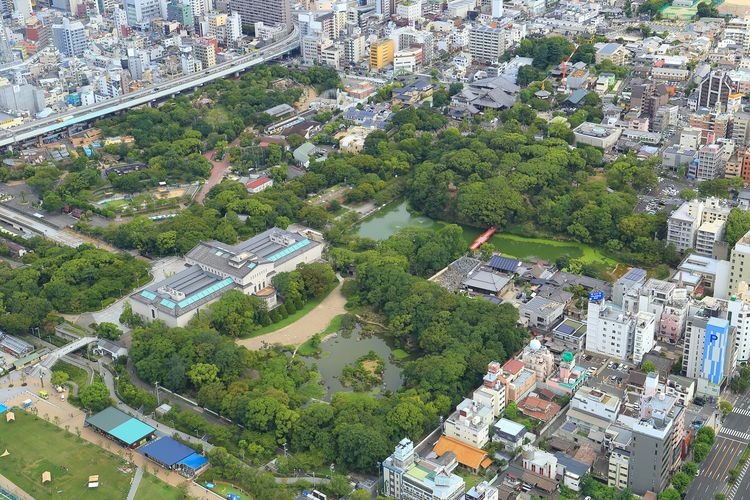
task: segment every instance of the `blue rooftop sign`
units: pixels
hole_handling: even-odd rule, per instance
[[[589,300],[592,301],[596,302],[604,300],[604,292],[600,291],[596,291],[589,293]]]

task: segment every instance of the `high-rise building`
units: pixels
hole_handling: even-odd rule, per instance
[[[406,438],[397,445],[393,454],[382,462],[383,494],[398,500],[421,500],[426,499],[458,500],[464,498],[465,486],[464,480],[453,473],[458,463],[454,454],[448,453],[439,458],[431,459],[417,457],[412,441]]]
[[[688,176],[698,180],[711,180],[723,177],[725,169],[726,160],[725,153],[725,145],[716,143],[705,145],[699,149],[695,159],[688,167]]]
[[[684,432],[684,407],[678,404],[676,397],[657,392],[659,376],[655,373],[649,373],[644,384],[644,393],[641,398],[639,415],[634,417],[622,413],[618,418],[618,426],[624,427],[632,434],[629,447],[629,457],[621,456],[620,462],[626,462],[621,458],[627,458],[627,476],[628,486],[635,494],[642,495],[649,491],[655,492],[661,491],[667,487],[671,473],[679,466],[681,459],[681,445]]]
[[[604,300],[604,294],[600,292],[595,292],[589,295],[587,322],[586,350],[600,354],[621,359],[626,359],[632,355],[633,361],[639,363],[643,355],[653,347],[656,327],[656,315],[647,311],[627,311],[620,305],[614,302],[608,302]]]
[[[207,69],[216,65],[215,47],[209,40],[200,40],[193,45],[193,56],[200,61],[203,69]]]
[[[492,0],[491,7],[491,15],[493,19],[499,19],[503,17],[504,13],[503,0]]]
[[[688,318],[685,336],[683,359],[683,368],[686,377],[697,379],[697,394],[718,397],[722,385],[732,373],[736,362],[736,350],[735,331],[728,320],[718,316],[726,315],[726,311],[716,308],[698,311],[695,316]]]
[[[721,111],[726,111],[728,99],[730,94],[736,92],[736,85],[725,71],[718,69],[714,69],[702,80],[697,89],[697,106],[708,108],[720,108]]]
[[[392,64],[394,56],[394,44],[392,39],[381,39],[372,43],[370,47],[370,69],[380,70]]]
[[[22,22],[32,16],[33,12],[31,0],[13,0],[14,15],[18,20]]]
[[[71,21],[67,18],[63,18],[61,24],[54,24],[52,28],[53,43],[58,50],[67,57],[81,57],[87,47],[87,42],[84,25],[79,21]]]
[[[498,27],[493,27],[481,24],[477,24],[472,27],[469,32],[469,52],[474,59],[484,62],[491,63],[497,62],[503,54],[505,46],[505,38],[503,29]]]
[[[166,0],[124,0],[124,4],[128,23],[131,26],[146,25],[159,18],[163,19],[167,19],[167,4]]]
[[[736,146],[747,146],[750,140],[750,113],[744,112],[736,112],[733,118],[732,133],[731,137],[734,141]]]
[[[422,16],[422,0],[407,0],[401,2],[397,5],[396,10],[397,17],[411,21],[419,20]]]
[[[168,4],[167,15],[167,20],[176,21],[189,28],[193,28],[194,24],[193,10],[189,2],[182,0],[173,0]]]
[[[251,25],[260,21],[267,25],[274,26],[283,24],[289,29],[291,25],[291,0],[229,0],[230,11],[237,11],[243,25]]]
[[[366,38],[361,35],[347,38],[345,42],[345,59],[350,64],[358,64],[363,61],[366,53]]]
[[[735,337],[736,355],[738,362],[747,362],[750,358],[750,293],[747,283],[743,281],[739,283],[736,295],[731,295],[727,303],[728,313],[728,319],[732,327],[735,328]]]
[[[740,282],[750,283],[750,232],[748,232],[737,242],[731,252],[730,261],[729,292],[734,293],[738,292]]]

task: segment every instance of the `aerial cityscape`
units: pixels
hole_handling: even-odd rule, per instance
[[[6,0],[0,8],[0,498],[419,500],[750,500],[750,0]]]

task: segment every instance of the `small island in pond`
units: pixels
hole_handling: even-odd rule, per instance
[[[343,368],[340,382],[346,387],[350,387],[359,392],[367,391],[382,383],[385,364],[384,361],[378,354],[371,350],[365,355],[360,357],[352,364],[347,365]]]

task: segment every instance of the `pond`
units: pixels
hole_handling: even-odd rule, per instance
[[[419,227],[429,229],[440,225],[441,224],[428,217],[418,215],[410,210],[408,202],[404,201],[400,203],[394,203],[385,207],[373,215],[365,219],[359,226],[357,232],[358,236],[370,238],[376,240],[382,240],[386,239],[399,230],[405,227]]]
[[[604,255],[597,249],[577,242],[523,237],[510,234],[496,233],[490,241],[498,251],[505,255],[523,260],[538,259],[553,262],[562,255],[566,255],[572,259],[580,258],[584,261],[593,263],[598,262],[613,266],[617,263]],[[430,229],[438,229],[446,223],[419,214],[411,210],[407,201],[388,205],[372,216],[365,219],[358,227],[357,235],[383,241],[403,227],[418,227]],[[467,248],[484,229],[462,226]]]
[[[330,400],[333,394],[337,392],[351,392],[351,389],[343,386],[340,381],[342,370],[348,364],[352,364],[359,358],[365,355],[371,350],[378,354],[385,362],[383,377],[383,383],[380,389],[396,391],[402,386],[401,369],[393,363],[391,348],[385,340],[376,336],[364,336],[359,333],[359,328],[355,328],[354,332],[347,338],[339,334],[333,336],[321,343],[321,354],[318,358],[310,357],[303,358],[308,366],[316,365],[321,376],[322,382],[326,389],[325,400]]]

